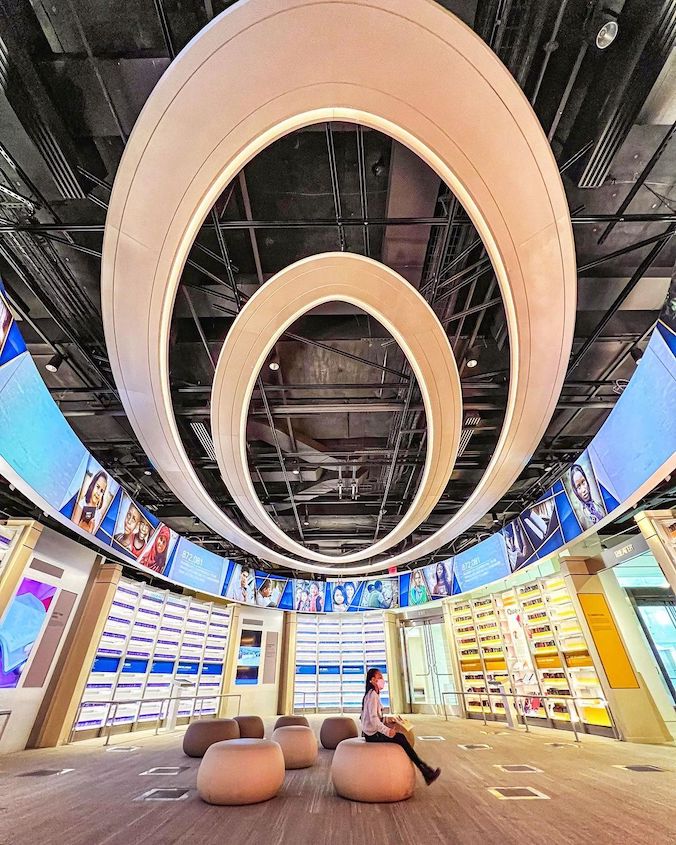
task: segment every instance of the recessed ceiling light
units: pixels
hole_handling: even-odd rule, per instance
[[[601,50],[607,49],[615,40],[618,34],[619,28],[618,23],[614,20],[609,20],[603,24],[596,34],[595,43],[597,48]]]
[[[477,366],[478,362],[476,359],[472,358],[473,359],[469,359],[466,363],[467,368],[473,368]]]
[[[64,360],[63,356],[59,353],[52,356],[46,365],[47,370],[52,373],[56,373],[60,367]]]
[[[300,469],[296,468],[295,468],[292,470],[293,474],[298,475],[300,474]]]
[[[271,360],[269,364],[269,369],[273,371],[278,371],[280,367],[279,362],[275,360]]]
[[[151,471],[152,470],[147,469],[145,470],[144,471],[144,475],[149,476],[152,474]]]

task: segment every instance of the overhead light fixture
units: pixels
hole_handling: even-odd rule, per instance
[[[269,362],[269,369],[275,372],[279,370],[280,369],[280,365],[278,361],[274,359]]]
[[[300,470],[299,468],[295,468],[292,470],[293,474],[298,475],[300,474]]]
[[[466,366],[471,369],[474,368],[478,365],[478,360],[474,358],[472,358],[468,360],[467,359]]]
[[[152,474],[150,469],[146,469],[145,471],[144,469],[144,475],[149,476]]]
[[[46,365],[46,369],[51,373],[56,373],[64,361],[64,357],[59,353],[55,353],[50,359]]]
[[[309,519],[306,516],[303,521],[303,525],[306,527],[310,525]]]
[[[637,348],[633,348],[630,352],[631,357],[637,366],[638,365],[643,356],[643,352]]]
[[[609,17],[598,30],[595,37],[595,45],[600,50],[605,50],[614,42],[617,37],[619,31],[619,27],[617,21]]]
[[[373,165],[371,169],[374,176],[377,178],[381,177],[385,172],[385,165],[381,156]]]

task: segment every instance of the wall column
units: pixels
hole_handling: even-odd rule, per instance
[[[670,585],[672,590],[676,595],[676,537],[671,547],[666,538],[657,526],[656,521],[661,525],[676,524],[676,510],[662,510],[660,511],[645,511],[638,514],[635,519],[653,555]]]
[[[1,618],[17,588],[27,565],[32,557],[36,545],[42,533],[43,525],[33,520],[8,520],[6,524],[17,529],[18,535],[15,539],[12,550],[4,565],[0,579],[0,618]]]
[[[295,612],[285,612],[284,616],[281,643],[282,654],[281,659],[280,685],[278,707],[278,713],[282,715],[290,715],[294,713],[295,660],[297,631],[297,617]]]
[[[94,565],[74,621],[60,656],[27,744],[27,748],[38,748],[53,747],[67,743],[95,656],[96,652],[122,572],[122,565],[101,560]]]
[[[619,628],[601,577],[604,567],[602,558],[564,557],[561,561],[561,569],[598,674],[605,695],[621,738],[627,741],[657,744],[672,743],[672,737],[644,680],[631,658]]]
[[[404,688],[404,657],[402,652],[397,613],[389,612],[383,612],[384,630],[390,704],[390,712],[395,713],[402,713],[406,711],[406,698]]]

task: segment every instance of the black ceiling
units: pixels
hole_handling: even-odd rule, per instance
[[[231,554],[239,553],[192,518],[150,467],[121,408],[108,366],[100,314],[100,253],[109,191],[127,138],[149,93],[176,53],[228,3],[168,0],[69,0],[55,5],[34,0],[0,0],[0,269],[29,347],[55,399],[84,443],[143,502],[175,528]],[[547,434],[512,490],[474,530],[456,541],[456,548],[505,521],[546,487],[598,430],[633,371],[665,295],[676,255],[671,233],[676,222],[676,144],[671,141],[676,113],[676,2],[635,0],[594,3],[583,0],[455,0],[440,4],[460,15],[498,54],[530,98],[560,165],[574,225],[579,279],[575,345],[566,384]],[[509,344],[498,286],[475,230],[448,188],[408,150],[377,132],[351,125],[321,124],[284,137],[253,160],[219,199],[194,245],[177,298],[171,334],[170,366],[174,404],[184,444],[208,490],[228,514],[243,525],[209,452],[209,400],[214,361],[240,304],[264,281],[291,262],[318,252],[343,249],[368,255],[396,269],[423,293],[446,327],[461,371],[465,415],[462,453],[441,503],[405,546],[433,531],[460,507],[486,467],[499,436],[509,385]],[[328,553],[364,547],[396,525],[415,493],[425,454],[425,420],[415,382],[396,343],[376,321],[352,307],[334,303],[306,315],[283,336],[273,353],[277,371],[265,366],[250,409],[249,458],[254,484],[271,515],[296,539]],[[609,13],[618,17],[619,37],[606,51],[596,48],[593,36]],[[0,514],[26,515],[28,503],[0,483]],[[56,350],[67,358],[56,375],[43,367]]]

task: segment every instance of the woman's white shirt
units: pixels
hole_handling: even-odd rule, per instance
[[[393,737],[397,731],[388,727],[382,720],[383,713],[379,696],[374,690],[370,690],[366,695],[362,711],[361,718],[362,730],[364,734],[371,736],[379,732],[389,737]]]

